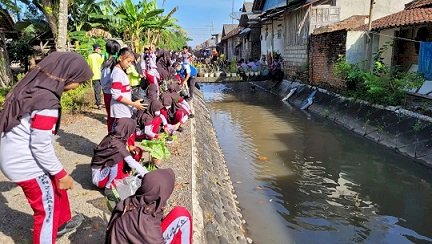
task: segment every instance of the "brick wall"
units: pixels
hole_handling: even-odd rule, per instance
[[[345,55],[346,51],[346,39],[347,31],[337,31],[335,32],[325,33],[317,35],[311,35],[310,43],[309,64],[309,77],[311,82],[316,85],[320,85],[324,87],[330,87],[338,89],[343,89],[345,86],[345,82],[334,75],[334,68],[339,55]]]

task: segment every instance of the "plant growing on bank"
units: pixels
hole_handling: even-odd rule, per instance
[[[159,135],[161,136],[157,139],[149,140],[144,140],[141,142],[141,146],[142,144],[144,150],[149,152],[151,157],[160,160],[165,159],[169,159],[170,155],[171,155],[166,145],[166,140],[169,136],[167,134],[164,133]],[[172,140],[176,140],[176,136],[175,135],[171,137]]]
[[[390,67],[383,63],[379,52],[376,56],[371,72],[361,68],[361,64],[349,64],[342,55],[338,60],[335,66],[335,74],[340,78],[346,81],[346,86],[348,93],[348,95],[374,103],[385,105],[400,105],[404,103],[406,91],[411,89],[420,87],[423,83],[424,79],[421,74],[414,72],[402,72],[395,68]]]
[[[237,73],[238,69],[236,62],[236,60],[235,62],[234,60],[230,62],[229,68],[229,72],[233,73]]]

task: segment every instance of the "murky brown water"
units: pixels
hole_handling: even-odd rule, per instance
[[[240,84],[214,84],[201,86],[205,97],[210,106],[212,118],[220,144],[223,150],[248,228],[248,235],[257,243],[411,243],[432,242],[432,170],[354,134],[328,121],[292,107],[275,96],[260,90],[252,91],[248,83]]]

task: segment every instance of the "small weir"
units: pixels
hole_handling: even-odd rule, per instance
[[[249,236],[257,243],[411,243],[432,242],[432,171],[412,160],[356,135],[329,121],[292,106],[278,97],[246,83],[234,83],[230,84],[202,84],[202,91],[211,111],[211,115],[218,139],[225,156],[233,183],[237,193]],[[306,108],[312,103],[314,94],[311,94],[300,107]],[[292,89],[283,100],[297,91]]]

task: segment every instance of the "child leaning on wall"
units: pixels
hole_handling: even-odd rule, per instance
[[[2,111],[0,115],[0,168],[6,177],[17,184],[22,188],[29,203],[34,212],[33,219],[33,243],[55,243],[56,237],[74,229],[82,223],[82,218],[79,214],[72,219],[67,190],[73,189],[73,179],[69,176],[56,156],[52,145],[53,135],[58,132],[60,121],[60,98],[63,92],[77,88],[80,84],[92,77],[93,73],[83,57],[79,54],[67,52],[54,52],[45,58],[24,77],[8,94]]]

